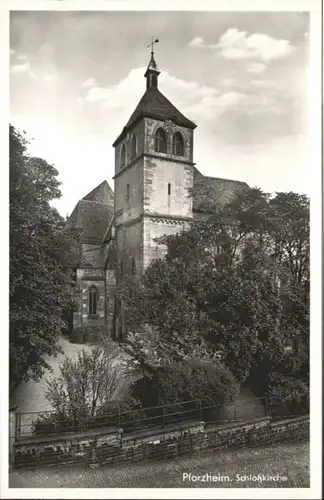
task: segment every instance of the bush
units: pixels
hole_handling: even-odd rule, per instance
[[[109,403],[113,397],[118,385],[119,369],[116,362],[117,354],[116,345],[110,341],[106,340],[104,344],[97,345],[79,352],[76,360],[67,356],[60,366],[61,375],[57,378],[47,380],[47,389],[45,393],[46,398],[51,404],[58,419],[72,421],[79,424],[91,417],[95,417],[100,407]]]
[[[309,412],[309,384],[303,380],[292,377],[285,376],[284,374],[273,372],[267,377],[268,389],[269,410],[271,415],[275,417],[283,417],[304,414]]]
[[[106,335],[100,339],[100,344],[82,349],[75,361],[67,356],[60,366],[61,376],[47,381],[46,399],[50,402],[53,409],[52,413],[39,416],[33,424],[33,433],[38,435],[79,431],[97,428],[122,426],[130,429],[136,427],[136,421],[144,417],[139,403],[131,398],[125,401],[115,399],[121,372],[124,368],[120,362],[118,346]]]
[[[229,370],[217,361],[202,361],[198,359],[191,359],[186,361],[182,361],[176,364],[165,365],[156,369],[154,375],[143,377],[131,385],[130,391],[133,398],[139,401],[143,407],[161,405],[166,405],[178,402],[187,402],[200,399],[202,407],[217,405],[219,407],[232,401],[234,396],[238,391],[238,384]]]

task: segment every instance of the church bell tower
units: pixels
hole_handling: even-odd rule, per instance
[[[189,195],[189,191],[193,184],[193,145],[195,124],[183,115],[159,90],[159,70],[155,60],[152,41],[151,57],[144,76],[146,80],[146,90],[133,113],[113,145],[115,149],[115,219],[117,263],[116,280],[124,273],[141,274],[152,260],[164,256],[165,249],[157,245],[155,241],[159,236],[173,234],[184,229],[192,217],[192,199]]]

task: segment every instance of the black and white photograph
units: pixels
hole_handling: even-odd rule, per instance
[[[9,122],[5,123],[9,148],[3,164],[8,166],[8,290],[8,375],[8,404],[4,405],[8,446],[5,498],[46,498],[50,491],[72,498],[89,498],[92,489],[102,489],[96,499],[117,496],[127,498],[167,498],[197,494],[201,498],[277,498],[321,498],[320,473],[312,475],[319,457],[310,438],[320,441],[320,429],[310,432],[313,422],[321,423],[321,379],[319,368],[321,343],[320,267],[313,273],[314,262],[321,266],[314,235],[320,239],[320,143],[312,141],[313,133],[320,135],[320,119],[311,117],[312,102],[319,96],[311,92],[312,65],[322,63],[312,52],[312,12],[308,9],[186,9],[184,4],[172,9],[136,8],[137,2],[121,2],[125,8],[110,8],[107,0],[101,10],[92,10],[90,1],[78,10],[77,2],[61,1],[49,8],[11,9],[9,13],[8,67],[9,89]]]

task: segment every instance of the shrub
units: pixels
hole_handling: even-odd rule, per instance
[[[47,380],[47,389],[45,394],[46,398],[51,404],[57,417],[61,420],[69,420],[80,423],[90,417],[95,417],[99,407],[110,402],[112,399],[118,384],[119,369],[116,362],[117,354],[116,345],[110,341],[106,341],[105,344],[97,345],[79,352],[76,361],[67,356],[60,366],[61,375],[57,378]]]
[[[291,415],[297,415],[307,413],[309,410],[309,384],[303,380],[292,377],[285,376],[284,374],[273,372],[267,377],[268,387],[269,412],[275,417],[285,417]]]
[[[130,389],[133,398],[140,401],[143,406],[167,405],[177,402],[187,402],[200,399],[202,407],[213,406],[221,406],[232,401],[233,398],[238,391],[238,384],[229,370],[218,361],[204,361],[197,359],[190,359],[176,364],[165,365],[156,369],[154,375],[144,377],[133,383]]]

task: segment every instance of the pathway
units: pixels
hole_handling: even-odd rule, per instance
[[[65,356],[69,356],[73,358],[76,358],[79,352],[84,348],[88,348],[88,346],[84,344],[78,344],[70,343],[68,339],[61,337],[59,342],[65,354],[60,354],[56,357],[45,357],[46,360],[52,368],[53,372],[47,371],[43,378],[39,382],[29,381],[21,384],[16,390],[11,401],[12,405],[18,405],[18,409],[22,412],[37,412],[51,410],[50,403],[45,399],[46,379],[52,377],[56,377],[60,375],[59,365],[63,361]]]

